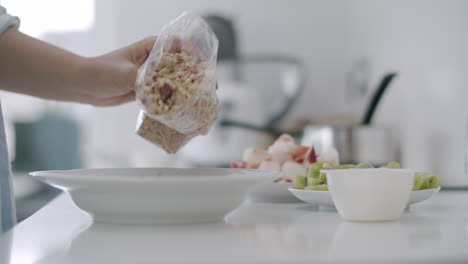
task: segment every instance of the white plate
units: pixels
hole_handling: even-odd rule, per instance
[[[410,195],[410,199],[408,205],[412,205],[418,203],[419,203],[428,199],[435,195],[436,193],[440,191],[441,187],[440,187],[433,189],[429,189],[416,191],[412,191]]]
[[[327,191],[320,191],[300,190],[292,188],[287,189],[292,193],[298,198],[304,202],[315,205],[326,207],[335,207],[331,197],[330,193]],[[439,187],[435,189],[420,190],[418,191],[412,191],[409,199],[408,206],[424,201],[430,198],[437,193],[441,189]]]
[[[213,169],[137,168],[129,169],[91,169],[60,171],[47,171],[31,172],[32,177],[68,192],[77,206],[91,215],[95,221],[115,223],[155,224],[198,223],[222,220],[227,213],[235,208],[242,202],[250,187],[258,183],[269,182],[279,177],[279,173],[242,169]]]
[[[292,194],[288,189],[294,185],[291,183],[278,183],[270,182],[268,183],[263,183],[256,186],[250,191],[249,196],[252,201],[259,202],[285,203],[292,202],[302,202]]]

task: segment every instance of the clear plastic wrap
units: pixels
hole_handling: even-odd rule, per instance
[[[136,82],[136,98],[142,110],[137,123],[137,133],[146,139],[160,146],[169,153],[174,153],[195,136],[207,133],[209,128],[217,118],[220,110],[220,106],[216,93],[217,86],[216,75],[216,63],[218,47],[218,40],[206,22],[198,16],[185,12],[163,28],[148,58],[139,70]]]
[[[163,28],[147,60],[139,71],[136,83],[136,97],[142,109],[148,116],[173,129],[184,134],[189,134],[205,128],[213,123],[219,112],[219,103],[216,93],[216,62],[218,46],[218,40],[210,28],[202,18],[185,12]]]
[[[176,153],[178,150],[186,144],[193,138],[199,134],[195,132],[188,134],[184,134],[177,131],[153,119],[148,116],[141,110],[138,117],[137,126],[137,134],[141,136],[147,140],[159,146],[167,152],[167,153],[172,154]]]

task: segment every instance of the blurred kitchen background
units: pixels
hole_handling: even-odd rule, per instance
[[[134,133],[138,107],[135,103],[109,108],[100,108],[69,103],[57,103],[1,91],[11,157],[13,165],[19,220],[26,218],[58,193],[31,180],[26,172],[37,170],[92,167],[205,166],[226,166],[231,159],[242,159],[242,149],[247,146],[266,147],[277,132],[293,130],[297,139],[308,124],[353,124],[360,121],[372,95],[385,73],[397,73],[376,109],[371,128],[384,132],[383,137],[370,131],[361,133],[357,145],[374,140],[381,142],[369,146],[382,149],[365,151],[370,159],[383,153],[386,159],[399,160],[404,167],[440,173],[445,187],[466,187],[465,159],[468,116],[468,0],[391,0],[386,1],[358,0],[351,1],[331,0],[312,1],[306,0],[224,0],[169,0],[79,0],[0,0],[10,13],[20,17],[23,32],[84,56],[97,56],[129,44],[150,35],[157,35],[163,25],[186,9],[205,16],[220,39],[219,68],[219,95],[223,104],[221,119],[209,136],[195,140],[175,156],[169,156]]]

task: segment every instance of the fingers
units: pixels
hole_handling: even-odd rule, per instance
[[[113,97],[103,99],[99,99],[91,103],[92,104],[96,106],[104,107],[109,106],[114,106],[130,102],[135,100],[135,92],[133,91],[130,92],[124,95]]]
[[[144,63],[145,59],[146,60],[150,53],[156,40],[156,36],[151,36],[137,42],[125,48],[125,52],[127,53],[128,57],[135,65],[139,66]]]
[[[172,37],[172,38],[168,40],[169,46],[169,50],[168,48],[167,52],[172,53],[180,53],[183,51],[189,55],[197,58],[204,57],[203,53],[202,52],[195,41],[191,39],[182,39],[178,37]]]
[[[181,53],[182,49],[182,46],[181,39],[177,37],[173,37],[169,42],[171,43],[168,52],[171,53]]]

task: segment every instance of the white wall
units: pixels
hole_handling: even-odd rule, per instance
[[[165,23],[185,9],[200,13],[217,12],[231,16],[237,22],[242,53],[248,54],[268,52],[290,54],[304,60],[308,67],[308,79],[307,88],[291,117],[323,118],[349,110],[344,96],[346,74],[357,60],[365,59],[370,63],[369,86],[374,86],[383,73],[389,70],[396,70],[400,74],[386,95],[375,119],[376,123],[393,126],[401,144],[402,161],[405,166],[442,173],[444,184],[449,185],[467,183],[464,174],[464,149],[467,121],[468,89],[467,85],[468,55],[468,1],[443,0],[415,1],[394,0],[390,1],[358,0],[354,1],[260,0],[252,1],[178,0],[164,1],[96,0],[94,26],[87,32],[44,35],[45,39],[84,55],[93,56],[122,46],[149,35],[155,35]],[[133,149],[144,149],[148,154],[156,151],[133,135],[135,115],[138,110],[134,104],[108,109],[98,109],[85,106],[69,107],[86,127],[86,149],[88,153],[102,152],[113,153],[122,158]]]
[[[444,175],[443,181],[445,185],[466,184],[464,165],[468,119],[468,1],[377,1],[363,0],[353,2],[350,11],[349,24],[349,56],[350,61],[361,56],[368,58],[372,65],[373,81],[377,78],[377,74],[388,69],[396,69],[400,75],[386,97],[376,119],[379,123],[395,125],[399,129],[402,151],[402,161],[405,165],[423,170],[430,170]]]

